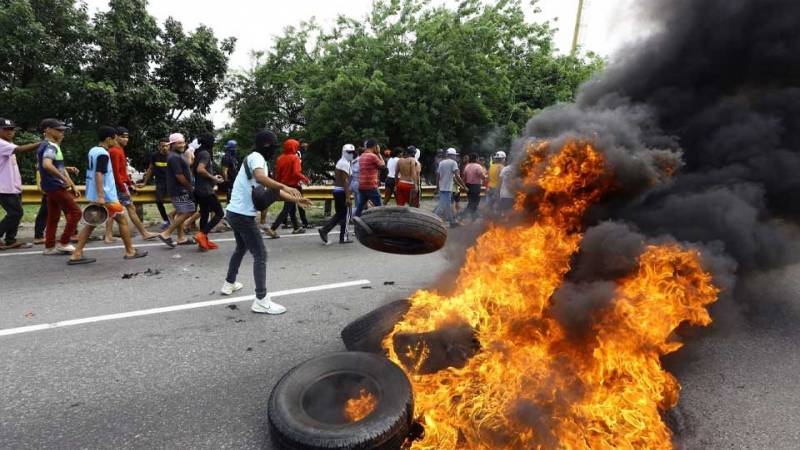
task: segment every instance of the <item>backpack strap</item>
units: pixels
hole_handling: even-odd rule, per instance
[[[248,155],[244,158],[244,162],[243,166],[248,180],[252,180],[253,179],[253,175],[251,170],[249,166],[249,159],[248,159],[250,155]]]

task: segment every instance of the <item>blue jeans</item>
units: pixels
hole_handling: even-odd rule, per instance
[[[245,253],[249,251],[254,256],[253,269],[256,298],[261,299],[265,298],[267,293],[266,284],[266,270],[267,252],[255,217],[238,214],[227,211],[227,221],[233,230],[236,243],[236,247],[230,259],[226,281],[234,284],[240,266]]]
[[[378,189],[373,189],[371,190],[360,190],[359,193],[360,193],[356,211],[354,215],[360,217],[367,202],[371,200],[375,206],[381,206],[381,197]]]
[[[440,215],[443,215],[446,221],[451,224],[455,222],[454,212],[452,205],[452,192],[448,191],[439,191],[439,202],[434,212]]]

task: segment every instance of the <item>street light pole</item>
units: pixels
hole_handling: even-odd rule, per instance
[[[578,8],[576,21],[571,52],[573,56],[576,54],[578,46],[581,26],[582,22],[585,0],[578,0]]]

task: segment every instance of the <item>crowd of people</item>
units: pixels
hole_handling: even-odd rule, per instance
[[[218,226],[233,231],[236,243],[221,292],[228,296],[244,287],[236,278],[245,253],[251,253],[254,261],[255,298],[251,310],[258,313],[281,314],[286,308],[271,301],[266,288],[266,251],[262,234],[279,239],[278,228],[289,221],[296,235],[314,227],[304,212],[312,203],[302,195],[302,186],[311,184],[302,167],[302,154],[309,144],[290,138],[280,145],[274,132],[265,130],[257,131],[253,150],[240,161],[236,141],[226,141],[218,172],[214,153],[215,136],[208,132],[199,134],[190,144],[181,133],[174,133],[160,140],[158,150],[151,155],[143,181],[137,184],[130,178],[125,150],[129,139],[129,129],[104,126],[97,129],[97,144],[87,151],[84,195],[90,204],[102,206],[107,214],[103,233],[105,242],[114,242],[113,227],[115,223],[124,246],[124,260],[147,257],[148,253],[134,246],[129,220],[144,241],[159,239],[165,246],[196,245],[202,252],[219,249],[208,235]],[[85,247],[98,224],[88,220],[81,221],[83,214],[76,201],[81,195],[73,178],[79,176],[79,171],[65,160],[60,146],[68,126],[58,119],[45,119],[41,124],[42,141],[19,146],[13,143],[17,128],[11,120],[0,118],[0,204],[6,213],[0,224],[0,250],[30,248],[35,244],[44,244],[43,255],[70,255],[67,264],[72,266],[95,263],[97,259],[84,256]],[[389,204],[392,199],[400,206],[420,207],[422,187],[421,151],[413,146],[382,151],[377,139],[367,139],[362,147],[345,144],[333,173],[333,216],[317,230],[321,239],[327,246],[330,233],[339,226],[339,244],[351,244],[348,227],[353,216],[360,216],[367,208]],[[502,214],[514,205],[510,187],[511,166],[505,166],[506,154],[499,150],[488,165],[475,153],[462,158],[455,148],[437,151],[435,174],[438,204],[435,210],[452,227],[458,227],[467,217],[475,221],[481,213],[480,205],[483,189],[488,201],[483,211]],[[16,156],[32,152],[36,160],[36,182],[43,195],[35,226],[33,244],[17,240],[17,234],[23,214],[21,178]],[[153,181],[155,185],[156,204],[162,223],[159,232],[148,231],[139,215],[133,199],[138,190]],[[283,201],[283,207],[272,224],[266,224],[266,209],[275,201]],[[282,151],[272,172],[267,165],[281,146]],[[187,227],[200,220],[194,238],[187,236]],[[467,194],[467,207],[460,210],[461,190]],[[66,222],[60,235],[56,236],[62,214]],[[227,198],[226,207],[218,200],[221,193]],[[174,210],[168,213],[165,204],[168,199]]]

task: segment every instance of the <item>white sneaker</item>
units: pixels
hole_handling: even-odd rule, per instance
[[[224,282],[223,286],[220,291],[222,295],[231,295],[233,292],[241,290],[243,288],[243,284],[239,282],[230,283],[226,282]]]
[[[56,244],[55,249],[57,251],[61,253],[72,253],[75,251],[75,247],[71,244],[63,245],[60,244]]]
[[[56,249],[56,247],[51,247],[53,248],[45,248],[42,253],[44,255],[49,256],[62,255],[62,252]]]
[[[279,315],[286,312],[286,308],[279,304],[275,303],[270,300],[269,295],[265,298],[260,300],[256,299],[253,303],[250,310],[256,313],[275,315]]]

